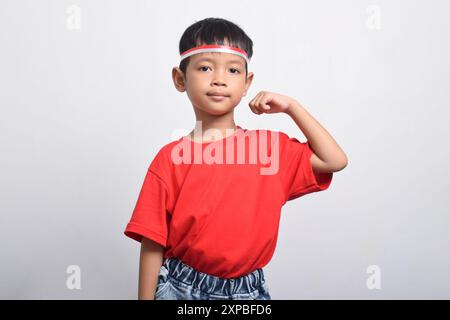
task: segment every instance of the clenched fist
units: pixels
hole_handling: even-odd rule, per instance
[[[292,105],[294,100],[290,97],[276,93],[265,91],[260,91],[249,103],[249,107],[254,113],[259,115],[263,113],[277,113],[282,112],[286,113]]]

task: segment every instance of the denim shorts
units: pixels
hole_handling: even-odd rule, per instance
[[[251,273],[237,278],[222,278],[204,273],[196,270],[183,262],[177,258],[173,257],[165,259],[160,269],[155,296],[155,300],[271,300],[271,299],[262,269],[257,269]]]

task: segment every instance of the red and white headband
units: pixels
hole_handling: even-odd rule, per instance
[[[180,62],[186,58],[192,55],[200,53],[209,52],[221,52],[234,54],[240,56],[245,59],[248,65],[250,61],[248,57],[247,53],[243,50],[239,48],[235,47],[220,45],[202,45],[190,49],[183,52],[180,56]]]

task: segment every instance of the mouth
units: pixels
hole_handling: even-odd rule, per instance
[[[212,96],[221,96],[228,97],[229,95],[223,92],[216,91],[218,92],[208,92],[207,95]]]
[[[223,93],[209,93],[207,94],[212,100],[217,101],[221,101],[230,96]]]

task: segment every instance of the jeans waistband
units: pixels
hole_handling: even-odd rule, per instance
[[[223,278],[201,272],[186,264],[177,258],[172,257],[165,259],[163,264],[168,270],[168,275],[173,278],[185,284],[198,289],[209,294],[223,295],[246,294],[258,290],[265,282],[264,271],[260,268],[244,276],[236,278]]]

